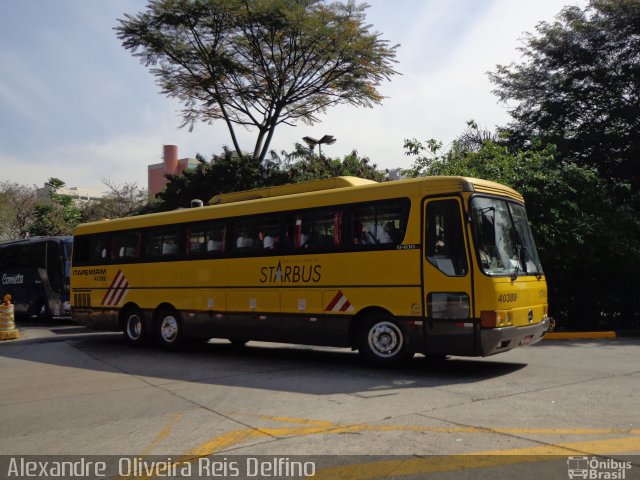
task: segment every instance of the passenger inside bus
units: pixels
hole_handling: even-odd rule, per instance
[[[162,245],[162,255],[178,254],[178,246],[173,239],[167,239]]]
[[[223,249],[223,243],[224,242],[211,239],[207,241],[207,251],[222,251]]]
[[[253,247],[254,245],[254,240],[250,237],[244,232],[237,237],[236,242],[236,247],[240,249],[249,248]]]
[[[266,233],[260,232],[258,235],[258,240],[262,245],[265,250],[273,250],[279,248],[279,234]]]

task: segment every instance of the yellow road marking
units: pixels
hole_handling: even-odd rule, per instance
[[[161,442],[170,435],[174,427],[183,417],[183,413],[178,413],[172,417],[154,437],[150,444],[146,447],[140,452],[139,456],[142,457],[150,455]],[[132,471],[130,476],[118,477],[123,480],[131,478],[134,473]],[[150,478],[148,477],[142,477],[135,475],[136,478]]]
[[[527,463],[557,460],[557,456],[561,456],[621,453],[640,453],[640,437],[631,437],[592,441],[574,442],[557,445],[547,445],[506,450],[498,450],[474,452],[459,455],[430,457],[426,458],[410,458],[406,460],[395,460],[381,461],[352,465],[323,468],[317,471],[314,479],[319,480],[331,479],[352,480],[365,480],[385,477],[391,475],[395,477],[467,469],[475,469],[522,463]]]
[[[150,444],[144,449],[140,453],[141,456],[145,456],[150,454],[172,431],[175,425],[181,420],[183,415],[182,413],[178,413],[171,418],[164,426],[160,432],[158,432]]]
[[[551,332],[545,334],[544,339],[549,340],[566,340],[589,339],[606,339],[617,338],[617,335],[615,331],[604,331],[602,332]]]
[[[331,434],[370,432],[408,431],[438,433],[487,433],[523,435],[618,435],[622,434],[633,435],[640,435],[640,429],[588,429],[550,428],[502,428],[468,427],[440,427],[405,425],[374,425],[370,424],[346,425],[326,421],[272,416],[259,416],[261,420],[301,425],[292,427],[271,427],[256,429],[248,428],[231,431],[210,440],[191,450],[187,455],[192,456],[211,455],[224,449],[251,439],[263,437],[276,437],[306,435]]]
[[[399,476],[455,470],[465,468],[482,468],[519,463],[554,460],[552,456],[562,455],[624,453],[640,453],[640,436],[613,438],[566,443],[555,445],[545,445],[515,449],[472,452],[459,455],[438,456],[426,458],[410,458],[406,460],[393,460],[336,467],[328,467],[318,471],[315,478],[361,480],[378,478],[390,475]],[[194,461],[198,458],[211,455],[236,445],[258,438],[363,432],[374,432],[407,431],[441,433],[480,433],[570,435],[640,435],[640,429],[627,429],[509,428],[461,427],[440,427],[401,425],[373,425],[369,424],[347,425],[318,420],[272,416],[258,416],[259,420],[292,424],[296,426],[271,428],[245,428],[234,430],[213,438],[193,448],[179,459],[175,463]],[[156,436],[161,436],[167,427]]]

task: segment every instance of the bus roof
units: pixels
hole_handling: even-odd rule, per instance
[[[268,187],[229,193],[215,196],[209,201],[210,206],[225,203],[232,203],[247,200],[251,200],[291,195],[301,193],[311,192],[364,185],[374,184],[379,183],[374,181],[351,176],[339,176],[334,178]]]
[[[73,236],[35,236],[30,238],[11,240],[0,243],[0,247],[4,247],[10,245],[19,244],[36,243],[46,241],[71,241]]]
[[[523,197],[514,190],[498,183],[469,177],[456,177],[432,176],[378,183],[373,181],[354,177],[336,177],[331,179],[250,190],[214,196],[211,202],[218,202],[209,206],[189,208],[112,220],[105,220],[79,225],[73,233],[77,235],[149,227],[158,225],[202,221],[212,218],[220,218],[308,208],[325,205],[353,203],[378,199],[451,194],[462,192],[474,192],[507,197],[523,203]]]

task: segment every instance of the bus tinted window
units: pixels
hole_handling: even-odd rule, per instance
[[[352,221],[353,219],[353,239],[352,241],[354,245],[388,245],[401,243],[404,229],[403,223],[404,221],[403,206],[402,202],[395,201],[381,203],[358,205],[353,208]]]
[[[178,255],[183,252],[182,245],[182,227],[177,225],[151,229],[145,233],[145,256],[151,258],[158,258]]]
[[[140,236],[139,232],[133,231],[117,232],[113,234],[112,245],[112,253],[111,258],[121,260],[130,260],[139,257],[139,240]]]
[[[89,240],[89,248],[90,259],[98,263],[102,263],[107,261],[109,257],[109,243],[110,239],[109,235],[92,235]]]
[[[277,215],[262,215],[264,216],[249,217],[237,219],[233,222],[234,240],[234,251],[246,253],[277,250],[281,247],[280,234],[280,217]]]
[[[295,249],[314,248],[332,249],[341,245],[342,217],[343,219],[342,209],[334,207],[319,209],[296,213],[288,214],[285,219],[287,247]]]
[[[208,222],[199,224],[191,225],[187,228],[187,253],[191,255],[214,254],[212,255],[223,254],[226,250],[226,224],[223,222]]]
[[[0,249],[0,269],[4,270],[17,267],[19,260],[18,249],[12,246],[8,246]]]
[[[2,251],[2,259],[0,262],[2,269],[46,268],[46,243],[41,241],[34,243],[29,243],[5,247]]]

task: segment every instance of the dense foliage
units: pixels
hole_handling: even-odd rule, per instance
[[[532,177],[522,185],[530,200],[528,208],[536,214],[537,202],[541,202],[540,212],[531,220],[545,222],[543,215],[562,215],[542,233],[555,237],[558,250],[548,257],[547,266],[558,271],[549,281],[557,286],[557,314],[574,327],[605,326],[609,328],[640,327],[640,283],[637,273],[640,268],[640,3],[636,0],[591,0],[586,8],[565,7],[553,23],[543,22],[538,25],[536,34],[527,35],[522,51],[525,60],[518,65],[500,66],[491,76],[499,98],[511,106],[512,121],[501,134],[511,149],[535,150],[537,145],[553,145],[556,153],[546,169],[554,180],[551,184],[535,183],[539,172],[531,171]]]
[[[637,324],[638,295],[640,283],[633,274],[638,265],[638,239],[640,235],[632,209],[620,206],[608,193],[605,182],[593,168],[562,161],[553,145],[536,145],[525,151],[516,151],[488,140],[473,150],[456,141],[448,152],[441,153],[439,143],[432,141],[425,144],[416,140],[407,140],[405,146],[408,155],[417,155],[411,175],[461,175],[493,180],[512,187],[524,196],[530,221],[548,283],[550,309],[560,328],[572,329],[599,328],[630,328]],[[623,235],[611,236],[614,231],[623,231]],[[618,243],[617,238],[632,240]]]
[[[522,49],[524,61],[518,65],[499,66],[491,76],[500,99],[512,106],[510,113],[513,119],[506,129],[512,144],[526,147],[534,137],[557,146],[560,157],[579,165],[594,166],[603,178],[629,184],[635,192],[640,188],[640,5],[637,0],[592,0],[585,10],[576,6],[564,7],[554,23],[542,22],[537,26],[537,35],[529,34]]]
[[[213,197],[219,194],[277,185],[322,179],[343,175],[350,175],[382,181],[384,173],[378,170],[375,164],[371,164],[368,158],[359,156],[355,151],[341,159],[315,155],[311,150],[297,144],[293,153],[282,152],[282,156],[273,153],[272,158],[260,162],[251,156],[239,157],[227,149],[222,156],[214,156],[211,161],[206,161],[204,157],[198,155],[199,164],[194,168],[185,171],[181,174],[170,176],[165,190],[159,193],[156,200],[148,206],[148,211],[162,211],[189,207],[191,200],[200,198],[205,204]]]

